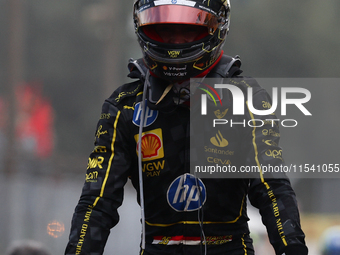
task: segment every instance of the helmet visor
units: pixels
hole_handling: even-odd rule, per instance
[[[218,18],[213,14],[198,8],[180,5],[161,5],[139,11],[135,13],[137,20],[138,26],[142,26],[156,24],[178,24],[199,25],[208,27],[210,34],[213,34],[219,25]]]

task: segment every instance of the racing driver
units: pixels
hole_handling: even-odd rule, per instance
[[[192,91],[189,78],[201,79],[216,78],[227,80],[245,92],[247,87],[253,88],[253,104],[256,109],[266,109],[271,100],[266,92],[253,79],[241,76],[240,58],[224,55],[222,48],[229,30],[230,16],[230,0],[137,0],[134,5],[133,16],[137,38],[143,53],[143,58],[136,60],[130,59],[128,66],[130,72],[128,76],[136,80],[119,87],[104,103],[95,134],[94,148],[89,158],[84,186],[73,216],[71,230],[65,254],[102,255],[110,231],[120,219],[116,209],[122,204],[124,184],[130,179],[137,193],[137,201],[141,208],[141,222],[142,226],[140,254],[147,255],[217,254],[240,255],[253,255],[254,250],[247,222],[247,200],[259,210],[276,255],[306,255],[308,251],[301,228],[295,194],[288,180],[284,174],[277,177],[261,172],[261,166],[266,165],[278,166],[283,164],[282,150],[279,146],[279,128],[271,121],[263,121],[261,125],[244,126],[240,125],[220,127],[215,137],[202,138],[204,145],[194,148],[198,152],[204,149],[207,153],[207,160],[219,161],[232,166],[259,166],[259,172],[246,178],[208,178],[198,177],[190,171],[190,155],[193,150],[190,140],[201,136],[190,136],[192,128],[204,137],[207,127],[191,124],[190,117],[194,110],[190,103],[197,94],[208,90],[209,85]],[[228,92],[220,90],[217,95],[226,109],[214,112],[217,117],[230,116],[232,112],[232,98]],[[250,113],[246,104],[244,118],[265,120],[275,119],[274,115],[260,116]],[[209,109],[215,104],[209,97],[207,104]],[[265,138],[270,139],[270,143],[262,142]]]

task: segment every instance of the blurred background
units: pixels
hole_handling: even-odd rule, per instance
[[[54,255],[63,254],[67,242],[72,214],[79,197],[85,176],[88,155],[92,150],[95,129],[103,101],[120,85],[129,82],[127,64],[129,58],[142,57],[134,32],[132,20],[132,1],[95,0],[0,0],[0,205],[0,254],[15,240],[31,239],[44,243]],[[319,0],[280,1],[258,0],[231,0],[232,8],[230,32],[223,51],[230,56],[240,55],[243,62],[244,75],[266,78],[340,78],[340,48],[339,17],[340,2],[336,0],[323,1]],[[339,141],[339,97],[340,87],[321,85],[312,89],[312,101],[310,106],[322,119],[315,118],[304,121],[299,128],[282,130],[282,145],[286,161],[300,164],[309,163],[340,163],[336,146]],[[291,180],[296,191],[301,212],[302,226],[306,233],[311,255],[320,253],[320,237],[325,229],[340,223],[340,205],[338,201],[340,191],[339,178],[323,179],[302,178]],[[135,194],[129,184],[126,189],[125,202],[120,210],[121,220],[110,236],[105,254],[137,255],[140,233],[139,210],[135,202]],[[257,212],[252,212],[251,226],[258,254],[275,254],[268,244]]]

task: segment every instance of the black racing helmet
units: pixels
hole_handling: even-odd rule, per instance
[[[144,61],[152,73],[162,79],[172,82],[183,80],[198,76],[208,69],[214,64],[221,54],[222,47],[229,30],[230,16],[230,0],[137,0],[134,5],[134,17],[135,31],[138,37],[138,41],[142,49]],[[175,44],[162,41],[155,31],[155,26],[162,24],[180,24],[206,27],[205,32],[192,42]]]

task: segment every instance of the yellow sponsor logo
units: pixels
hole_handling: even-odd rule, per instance
[[[171,238],[172,237],[168,237],[164,236],[164,238],[163,236],[161,242],[158,243],[160,244],[167,245],[169,242]]]
[[[262,101],[262,107],[265,109],[271,109],[272,107],[271,103],[270,103],[266,101]],[[273,113],[269,114],[271,115],[275,115],[274,111]]]
[[[273,131],[275,130],[269,129],[263,129],[262,132],[263,135],[267,136],[267,135],[275,137],[280,137],[280,133]]]
[[[129,109],[134,110],[134,106],[128,106],[126,105],[122,107],[125,109]]]
[[[211,148],[207,146],[204,147],[205,152],[210,152],[215,154],[228,155],[234,155],[234,151],[226,150],[219,149],[215,148]]]
[[[101,169],[102,169],[102,164],[104,161],[104,157],[97,157],[93,158],[89,158],[88,160],[88,164],[87,169],[92,169],[97,167]]]
[[[123,108],[125,109],[129,109],[134,110],[135,108],[135,106],[136,102],[134,102],[132,106],[124,105]]]
[[[121,94],[120,92],[115,100],[118,102],[120,99],[121,98],[126,95],[126,92],[121,92]]]
[[[265,109],[270,109],[272,106],[269,102],[265,101],[262,101],[262,107]]]
[[[95,146],[94,151],[93,149],[93,153],[106,153],[107,151],[106,147],[104,146]]]
[[[90,220],[90,217],[92,213],[92,208],[91,210],[90,205],[85,215],[84,221],[87,222],[91,221]]]
[[[79,238],[76,249],[76,254],[81,254],[82,250],[82,248],[85,238],[85,236],[87,232],[88,224],[83,224],[81,229]]]
[[[276,219],[277,229],[281,238],[285,243],[285,234],[283,230],[283,226],[281,221],[279,208],[278,205],[277,200],[272,190],[271,189],[268,193],[269,196],[272,202],[272,210],[273,208],[274,215]]]
[[[215,136],[210,139],[210,142],[214,145],[218,147],[226,147],[228,145],[228,141],[223,137],[220,131],[218,131],[218,132]]]
[[[143,164],[143,172],[146,172],[146,176],[149,177],[159,176],[160,174],[160,170],[163,170],[164,168],[165,160],[161,160],[163,161],[158,161],[154,162],[146,163]]]
[[[87,174],[86,175],[86,182],[97,182],[98,175],[98,171],[93,171],[95,172],[91,172]]]
[[[172,58],[177,58],[179,56],[180,52],[181,51],[168,51],[168,55]]]
[[[226,165],[230,165],[231,163],[232,162],[228,159],[223,159],[211,157],[208,157],[207,160],[209,163],[212,163]]]
[[[265,156],[266,155],[269,157],[278,158],[282,160],[282,150],[273,150],[269,149],[265,152]]]
[[[219,119],[221,119],[225,116],[228,111],[228,108],[222,112],[218,109],[219,110],[214,111],[215,116]]]
[[[127,96],[135,94],[139,89],[142,83],[139,83],[137,87],[132,91],[124,92],[120,92],[116,98],[115,99],[116,102],[121,101],[119,100],[125,96]]]
[[[262,142],[270,146],[277,146],[279,145],[272,140],[264,140],[263,138]]]
[[[142,161],[148,161],[163,158],[164,156],[163,140],[162,135],[162,130],[160,128],[148,131],[142,133],[141,146],[141,152],[143,157]],[[138,153],[139,143],[138,145],[139,139],[139,134],[136,134],[134,137],[137,144],[136,152]]]
[[[206,239],[206,244],[209,245],[219,245],[232,241],[232,235],[229,235],[225,236],[207,236]]]
[[[109,113],[102,113],[100,117],[100,119],[109,119],[111,116],[111,114]]]
[[[102,128],[102,125],[100,125],[96,133],[96,137],[99,138],[100,138],[101,135],[106,134],[109,132],[107,130],[103,131],[102,130],[103,126]]]

